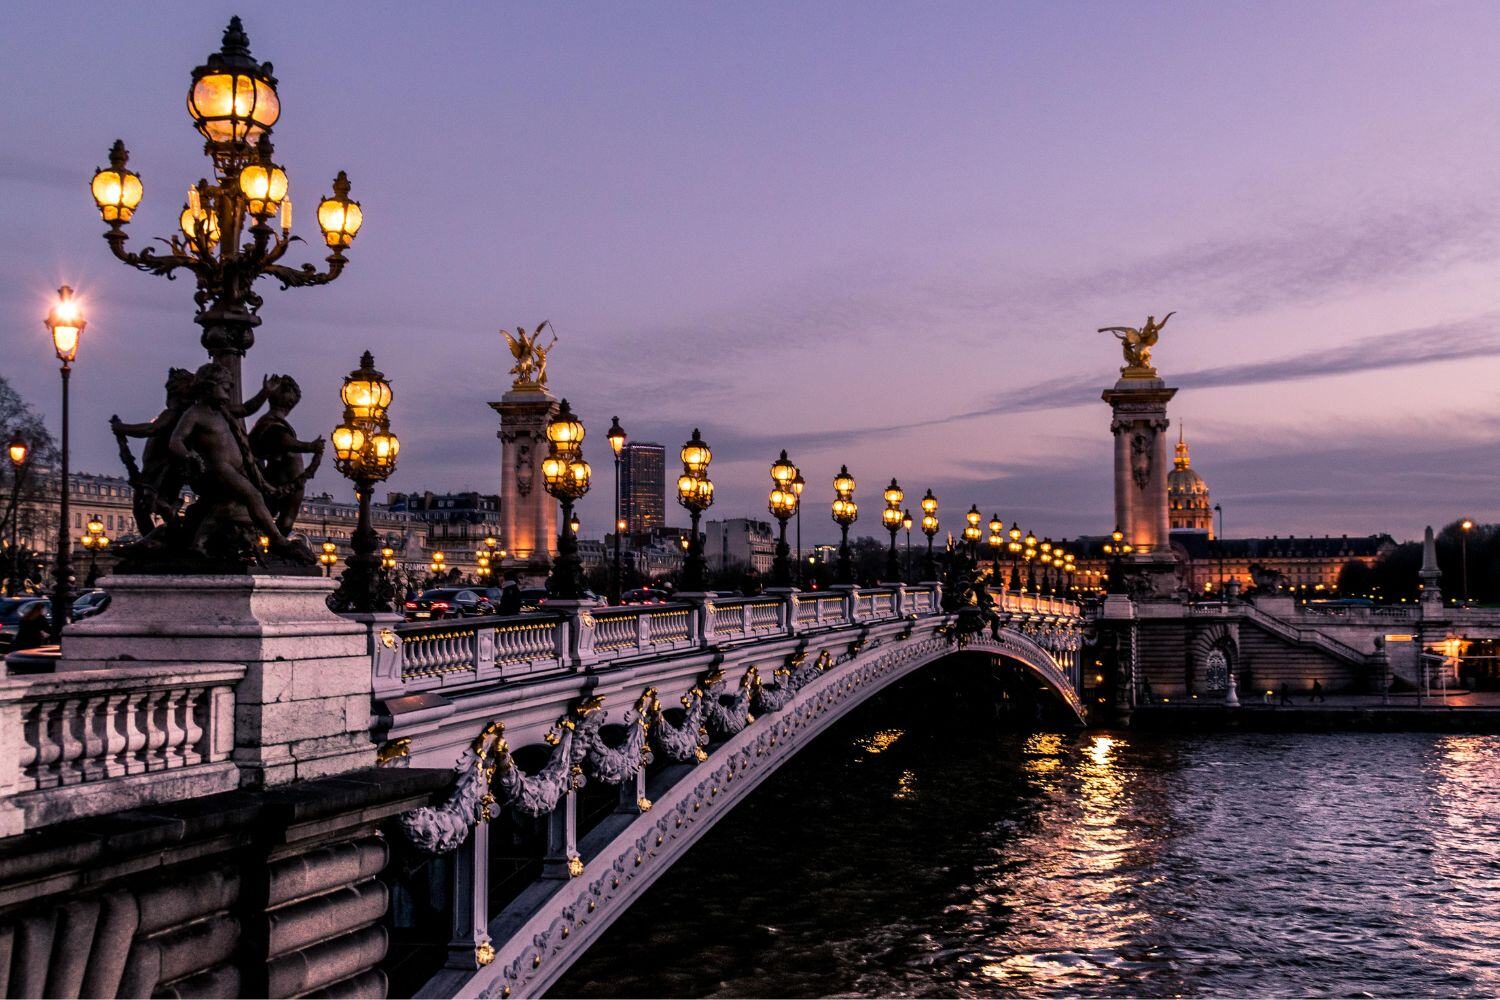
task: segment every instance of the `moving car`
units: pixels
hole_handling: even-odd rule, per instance
[[[416,599],[403,602],[403,613],[408,620],[433,620],[470,617],[494,614],[494,608],[489,597],[482,588],[436,588],[422,592]]]

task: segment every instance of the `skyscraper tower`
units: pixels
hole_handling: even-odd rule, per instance
[[[626,531],[631,534],[644,534],[665,524],[665,448],[659,444],[647,442],[631,442],[626,444],[621,453],[620,489],[621,493],[621,516],[626,522]]]

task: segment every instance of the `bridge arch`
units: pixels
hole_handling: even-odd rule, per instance
[[[727,813],[833,723],[902,678],[958,654],[978,654],[1015,664],[1081,723],[1084,714],[1076,690],[1076,655],[1080,642],[1076,627],[1006,629],[983,633],[958,646],[942,622],[930,622],[924,629],[887,627],[825,647],[817,655],[827,663],[775,710],[765,712],[714,747],[705,759],[662,788],[652,788],[649,806],[632,816],[618,816],[580,838],[576,847],[583,863],[575,878],[536,882],[490,922],[484,965],[477,969],[445,970],[429,981],[418,996],[524,997],[541,995],[643,893]],[[719,668],[724,675],[760,669],[749,656]]]

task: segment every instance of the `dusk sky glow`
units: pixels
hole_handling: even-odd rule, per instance
[[[239,12],[257,58],[274,62],[284,111],[274,133],[304,238],[287,262],[322,261],[313,208],[342,168],[366,214],[345,275],[327,288],[282,291],[270,280],[245,378],[293,373],[305,396],[291,419],[304,437],[326,434],[338,417],[337,385],[367,347],[393,382],[401,465],[389,488],[500,490],[494,401],[511,381],[501,329],[551,320],[559,334],[551,382],[586,422],[596,487],[580,508],[587,537],[609,528],[609,418],[616,413],[633,438],[678,447],[696,425],[715,448],[716,516],[765,516],[769,464],[784,446],[809,478],[803,537],[831,540],[830,479],[844,462],[860,481],[858,534],[881,535],[878,493],[894,474],[913,500],[931,486],[952,529],[970,504],[1053,538],[1111,528],[1109,411],[1098,394],[1118,377],[1118,345],[1095,329],[1176,310],[1153,360],[1179,394],[1171,406],[1233,535],[1390,532],[1402,539],[1461,516],[1500,521],[1500,183],[1500,7],[1493,4],[852,4],[156,4],[134,9],[12,1],[0,9],[0,219],[0,372],[56,426],[58,374],[41,319],[57,284],[77,287],[90,318],[73,378],[74,469],[119,472],[108,416],[154,417],[166,368],[202,363],[190,284],[136,273],[111,258],[86,186],[115,138],[123,138],[146,188],[131,244],[171,232],[188,186],[209,169],[183,107],[190,74]],[[328,462],[310,490],[350,494]]]

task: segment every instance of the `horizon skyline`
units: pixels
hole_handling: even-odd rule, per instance
[[[440,19],[351,6],[262,5],[245,22],[255,56],[275,62],[285,111],[275,133],[304,231],[335,170],[347,169],[367,215],[344,278],[325,290],[284,292],[262,283],[264,320],[245,377],[290,370],[304,386],[292,423],[308,438],[332,428],[339,381],[367,347],[394,383],[402,462],[388,489],[500,492],[495,418],[486,405],[509,385],[501,328],[561,317],[553,386],[585,419],[595,486],[580,506],[585,527],[610,522],[608,418],[673,452],[697,425],[714,448],[718,503],[704,516],[766,519],[767,466],[783,446],[807,474],[805,544],[837,537],[826,510],[833,473],[846,462],[860,482],[861,533],[880,538],[875,496],[893,474],[916,496],[930,486],[943,503],[944,530],[970,504],[1053,538],[1106,533],[1111,526],[1108,409],[1097,394],[1114,381],[1119,350],[1095,329],[1177,309],[1153,360],[1179,394],[1170,407],[1233,537],[1388,533],[1403,541],[1462,516],[1495,522],[1495,382],[1500,373],[1500,234],[1487,165],[1500,138],[1500,111],[1476,67],[1494,64],[1500,10],[1454,2],[1424,18],[1336,3],[1299,15],[1299,33],[1282,30],[1296,5],[1115,9],[1065,4],[1047,19],[1024,7],[957,6],[919,18],[898,7],[732,10],[666,5],[627,14],[601,6],[451,7]],[[190,70],[214,49],[235,4],[164,4],[153,18],[103,25],[87,10],[18,3],[6,10],[0,76],[14,92],[49,92],[74,118],[60,129],[39,102],[12,102],[0,168],[14,236],[0,252],[6,377],[56,427],[56,371],[39,321],[57,284],[79,287],[91,319],[74,373],[74,468],[116,474],[106,417],[154,414],[165,367],[201,363],[188,285],[133,274],[108,255],[86,186],[112,140],[123,136],[146,187],[131,243],[169,231],[180,191],[207,169],[181,105]],[[106,47],[128,85],[103,88],[73,68]],[[308,489],[348,497],[348,483],[325,467]],[[1399,54],[1409,77],[1380,73]],[[669,496],[668,524],[687,522]],[[321,44],[335,23],[343,45]]]

